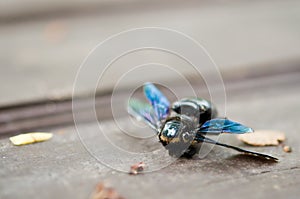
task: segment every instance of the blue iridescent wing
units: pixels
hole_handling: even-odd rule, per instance
[[[253,129],[250,128],[241,124],[225,118],[216,118],[206,121],[197,131],[197,132],[206,134],[217,134],[224,133],[241,134],[251,132],[253,132]]]
[[[158,121],[161,121],[167,118],[169,114],[170,110],[170,103],[166,97],[160,92],[160,90],[151,83],[145,83],[143,89],[144,87],[144,94],[151,104],[153,108]]]
[[[134,99],[130,99],[128,105],[128,113],[140,121],[142,120],[143,121],[156,131],[158,131],[158,129],[156,117],[153,109],[150,104],[149,104],[133,98]]]

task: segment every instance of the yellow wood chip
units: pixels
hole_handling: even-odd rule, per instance
[[[30,144],[32,143],[45,141],[51,138],[52,138],[53,134],[52,133],[34,132],[32,133],[20,134],[16,136],[11,137],[9,138],[11,142],[15,145],[23,145]]]
[[[279,143],[284,141],[285,139],[285,135],[284,133],[279,131],[265,130],[258,130],[252,133],[250,133],[242,134],[237,136],[239,140],[240,140],[247,144],[255,146],[266,146],[279,145]]]

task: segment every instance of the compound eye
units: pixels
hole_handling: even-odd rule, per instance
[[[177,136],[180,124],[179,124],[175,122],[170,122],[166,123],[163,129],[163,133],[162,133],[165,137],[169,138],[173,138]]]

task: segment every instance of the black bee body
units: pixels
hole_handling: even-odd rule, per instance
[[[150,104],[147,104],[136,99],[129,100],[128,112],[138,120],[142,119],[146,123],[157,133],[159,140],[168,151],[171,156],[180,157],[180,156],[189,157],[189,158],[199,152],[201,142],[203,142],[233,149],[237,151],[269,159],[276,160],[278,159],[268,155],[246,150],[233,146],[221,143],[206,137],[207,134],[214,135],[218,135],[222,133],[240,134],[254,132],[251,128],[226,118],[217,118],[217,110],[211,102],[201,98],[185,98],[175,102],[171,105],[167,98],[151,83],[146,83],[144,86],[144,93]],[[174,117],[171,111],[176,112]]]
[[[185,98],[180,100],[173,103],[171,109],[177,113],[183,115],[190,117],[197,122],[198,126],[203,124],[207,121],[213,118],[217,117],[217,111],[214,105],[210,102],[204,99],[200,98]]]

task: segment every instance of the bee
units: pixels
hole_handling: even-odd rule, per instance
[[[151,83],[144,83],[143,88],[144,94],[149,103],[133,98],[130,99],[128,105],[128,113],[138,120],[142,120],[144,122],[155,131],[161,143],[168,151],[171,156],[178,157],[185,157],[190,158],[199,153],[200,147],[203,142],[220,146],[233,149],[240,152],[277,161],[278,159],[269,155],[251,151],[219,142],[207,137],[206,135],[218,135],[222,133],[241,134],[253,132],[253,129],[234,121],[224,118],[217,117],[217,109],[212,103],[204,99],[195,97],[191,98],[185,98],[175,102],[171,105],[169,101],[155,85]]]

